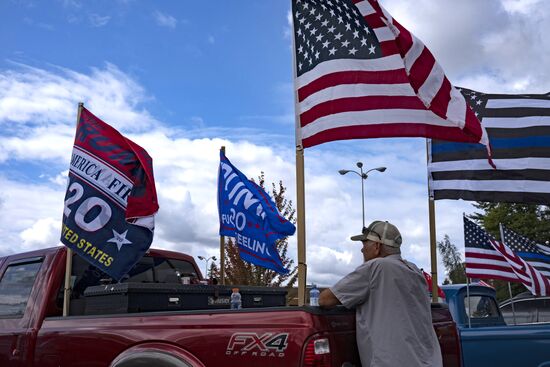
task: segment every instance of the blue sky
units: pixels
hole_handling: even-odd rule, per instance
[[[0,186],[0,255],[58,245],[68,164],[73,141],[77,104],[81,100],[95,114],[147,149],[153,158],[160,206],[153,245],[199,255],[216,255],[218,250],[216,195],[216,180],[219,146],[226,145],[228,159],[249,177],[255,177],[263,170],[269,183],[282,179],[295,202],[294,104],[289,14],[290,2],[282,0],[198,1],[168,1],[148,2],[128,0],[89,2],[76,0],[54,1],[7,0],[0,2]],[[352,177],[338,175],[339,168],[353,169],[356,161],[363,161],[366,168],[387,166],[386,173],[374,172],[366,183],[366,220],[387,219],[398,225],[404,237],[403,256],[429,269],[428,227],[425,146],[424,139],[375,139],[329,143],[306,150],[306,219],[308,280],[328,286],[361,262],[359,248],[348,239],[361,229],[360,182]],[[453,84],[486,92],[545,93],[550,90],[550,10],[543,0],[434,1],[379,0],[392,15],[428,45]],[[447,234],[462,249],[462,213],[474,210],[469,202],[444,200],[436,203],[437,238]],[[291,238],[291,254],[295,257],[295,238]]]

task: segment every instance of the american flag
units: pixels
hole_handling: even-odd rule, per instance
[[[531,265],[547,278],[550,278],[550,246],[538,243],[518,234],[502,225],[502,232],[503,242],[515,253]]]
[[[516,254],[505,244],[497,240],[474,223],[464,217],[464,233],[466,253],[466,273],[468,277],[479,278],[499,279],[503,280],[523,283],[532,294],[545,296],[550,293],[550,280],[543,275],[530,264]]]
[[[491,241],[496,241],[492,236],[470,220],[464,217],[465,262],[466,266],[466,275],[471,278],[484,279],[498,279],[515,282],[519,281],[511,266],[507,261],[505,257],[491,245]]]
[[[292,5],[296,69],[297,107],[299,122],[296,130],[297,144],[308,147],[330,141],[360,138],[399,137],[429,137],[446,140],[488,143],[487,137],[478,120],[460,92],[453,87],[429,50],[415,37],[397,22],[374,0],[293,0]]]

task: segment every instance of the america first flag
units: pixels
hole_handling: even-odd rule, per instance
[[[296,142],[305,148],[326,142],[347,139],[393,137],[427,137],[460,142],[479,142],[488,146],[487,136],[480,123],[460,92],[452,86],[432,54],[423,43],[403,27],[375,0],[292,0],[292,9],[296,79],[297,113]]]
[[[118,281],[135,265],[148,249],[152,242],[154,227],[154,216],[158,210],[158,205],[153,173],[152,159],[144,149],[98,118],[85,108],[81,107],[71,159],[63,215],[61,242],[71,249],[89,263]]]

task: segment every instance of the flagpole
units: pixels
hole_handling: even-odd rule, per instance
[[[305,195],[304,162],[304,149],[302,143],[300,118],[298,104],[296,58],[296,53],[294,25],[294,21],[292,21],[292,58],[295,107],[295,130],[296,152],[296,169],[297,221],[297,247],[298,269],[298,305],[301,306],[305,305],[306,293],[307,268],[306,259],[306,249],[305,244],[306,240],[305,223]],[[290,1],[290,7],[292,10],[292,1]]]
[[[435,206],[433,194],[431,191],[431,176],[429,171],[427,172],[428,178],[428,205],[429,221],[430,243],[431,266],[432,286],[432,302],[434,303],[438,302],[438,293],[436,290],[438,289],[437,272],[437,259],[436,238],[435,215]],[[431,146],[431,139],[426,139],[426,145],[427,167],[429,167]]]
[[[514,325],[516,324],[516,320],[514,303],[512,299],[513,297],[510,281],[507,282],[509,292],[511,307],[512,307],[512,311],[514,323]],[[502,223],[499,223],[500,239],[503,244],[507,246],[504,240],[504,233]]]
[[[220,280],[222,285],[225,285],[225,236],[221,235],[220,238],[220,276]],[[225,146],[221,146],[221,154],[222,152],[224,156],[226,151]]]
[[[66,247],[66,261],[65,276],[64,287],[63,310],[63,316],[68,316],[70,311],[70,306],[71,284],[72,262],[73,257],[73,253],[72,248]],[[80,117],[83,106],[83,102],[79,102],[78,107],[76,128],[78,128],[78,124],[80,120]]]
[[[304,159],[303,148],[300,146],[296,146],[296,174],[297,196],[297,235],[298,269],[298,305],[301,306],[305,305],[307,271],[305,240],[306,236],[305,231],[305,200],[304,165]]]

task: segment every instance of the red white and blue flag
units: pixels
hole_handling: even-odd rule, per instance
[[[297,144],[306,148],[330,141],[347,139],[393,137],[427,137],[460,142],[480,142],[488,146],[487,136],[479,121],[459,91],[453,87],[431,53],[423,43],[402,26],[374,0],[292,0],[296,69],[297,109],[299,116],[296,132]]]
[[[153,239],[154,217],[159,208],[156,193],[153,172],[152,159],[145,150],[82,107],[80,113],[70,165],[68,180],[68,187],[65,198],[61,242],[73,250],[84,259],[116,280],[120,280],[148,250]]]
[[[220,226],[219,235],[234,237],[242,259],[253,264],[270,269],[282,274],[286,274],[290,271],[285,268],[278,253],[275,242],[279,239],[294,234],[296,227],[281,215],[271,197],[259,186],[249,179],[233,165],[221,150],[218,183],[218,203]]]
[[[467,276],[472,278],[499,279],[514,282],[521,282],[532,294],[545,296],[550,294],[550,280],[532,265],[519,256],[503,242],[497,240],[492,236],[470,220],[464,217],[464,232],[466,257],[466,272]]]

